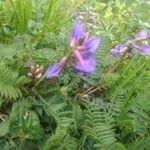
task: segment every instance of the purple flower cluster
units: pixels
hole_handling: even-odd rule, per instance
[[[87,33],[85,31],[84,25],[78,20],[77,20],[74,25],[71,32],[70,39],[70,44],[72,55],[74,59],[74,63],[72,66],[74,70],[77,74],[88,76],[92,74],[94,72],[96,65],[96,60],[94,54],[96,50],[99,46],[100,42],[99,38],[95,37],[91,37],[89,38]],[[61,71],[64,67],[67,62],[68,58],[71,57],[70,54],[69,56],[65,56],[60,62],[48,67],[47,71],[46,72],[46,77],[49,78],[58,77]]]
[[[150,36],[147,31],[143,30],[142,30],[135,35],[135,39],[128,40],[128,41],[122,44],[120,44],[116,46],[112,49],[111,48],[111,52],[112,56],[117,57],[124,55],[127,52],[130,56],[130,53],[135,53],[135,49],[137,49],[140,53],[142,55],[150,55],[150,45],[146,45],[138,46],[136,43],[137,41],[148,40],[150,39]]]

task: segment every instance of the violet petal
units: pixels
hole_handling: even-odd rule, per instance
[[[58,63],[56,64],[55,64],[51,66],[49,66],[46,72],[46,78],[49,78],[58,77],[60,72],[62,68],[61,64],[60,66],[59,63]]]
[[[122,55],[122,54],[119,49],[115,48],[113,49],[111,49],[111,55],[114,57],[118,57]]]
[[[144,45],[140,47],[140,51],[141,55],[150,55],[150,45]]]
[[[96,60],[94,56],[90,53],[86,53],[82,54],[82,57],[84,61],[83,62],[82,64],[80,61],[76,61],[75,65],[74,63],[74,68],[76,73],[82,75],[86,75],[87,76],[91,75],[94,71],[96,67]]]
[[[150,34],[149,36],[148,33],[148,32],[144,30],[142,30],[136,34],[136,40],[145,40],[149,39]]]
[[[84,45],[82,45],[84,49],[92,53],[94,53],[99,46],[100,42],[100,39],[97,37],[92,37],[88,39],[82,44]]]
[[[111,49],[111,55],[114,57],[118,57],[122,56],[125,52],[127,48],[126,44],[118,44],[115,48]]]
[[[72,29],[72,30],[70,38],[70,45],[73,46],[75,46],[73,45],[81,39],[85,37],[84,26],[81,22],[82,21],[77,20],[74,25]]]

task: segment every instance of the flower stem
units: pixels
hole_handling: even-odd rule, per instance
[[[107,73],[108,74],[115,72],[116,70],[120,65],[123,61],[125,56],[125,53],[119,60]]]
[[[45,74],[43,74],[43,75],[39,81],[34,85],[32,89],[33,89],[39,85],[44,79],[45,78]]]

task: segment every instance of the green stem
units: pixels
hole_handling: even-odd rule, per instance
[[[45,74],[44,73],[40,80],[36,83],[32,89],[33,89],[39,85],[44,79],[45,78]]]
[[[115,72],[116,70],[124,60],[125,56],[125,53],[119,60],[113,67],[114,68],[112,68],[106,73],[109,74]]]

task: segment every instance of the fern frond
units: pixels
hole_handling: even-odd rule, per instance
[[[73,123],[73,119],[71,118],[71,114],[72,112],[71,111],[67,109],[67,105],[66,103],[62,103],[54,104],[51,102],[46,102],[46,101],[41,99],[43,103],[44,109],[44,110],[48,116],[50,116],[53,121],[57,123],[57,125],[61,125],[62,124],[66,127],[71,124],[72,121]]]
[[[112,118],[108,115],[106,114],[108,113],[101,112],[99,108],[90,108],[89,110],[85,112],[86,121],[85,122],[85,135],[89,137],[90,137],[95,140],[94,148],[95,147],[97,149],[101,149],[101,148],[105,150],[109,150],[114,145],[116,141],[115,134],[113,127],[113,122]]]
[[[149,110],[150,106],[150,102],[148,101],[150,94],[145,95],[147,94],[146,93],[141,95],[140,94],[137,98],[137,100],[134,104],[132,108],[132,113],[129,114],[129,116],[133,119],[134,131],[136,133],[141,136],[142,136],[149,132],[150,128],[150,118],[149,114],[150,110],[149,112],[150,108]]]
[[[49,137],[45,143],[44,148],[43,146],[43,150],[52,150],[50,149],[60,150],[64,149],[65,150],[76,150],[77,148],[76,143],[76,139],[72,137],[70,137],[70,136],[67,132],[67,128],[65,128],[65,127],[61,125],[57,127],[56,132]]]
[[[12,71],[8,68],[4,66],[0,66],[0,95],[5,97],[6,98],[14,98],[14,99],[22,96],[21,92],[20,87],[23,83],[27,81],[26,78],[27,77],[21,77],[21,79],[18,75],[18,73]]]
[[[132,150],[138,150],[136,149],[141,150],[149,150],[150,148],[150,135],[148,134],[140,138],[136,138],[134,142],[130,145],[128,146],[129,148],[129,150],[131,149]]]
[[[58,148],[61,142],[64,138],[66,134],[66,128],[61,127],[57,127],[55,134],[51,135],[49,139],[47,140],[43,149],[44,150],[48,150],[53,149],[56,148],[54,149]]]
[[[7,58],[12,58],[15,53],[16,55],[16,49],[11,45],[12,46],[7,46],[7,47],[3,45],[0,43],[0,60],[3,61]]]

